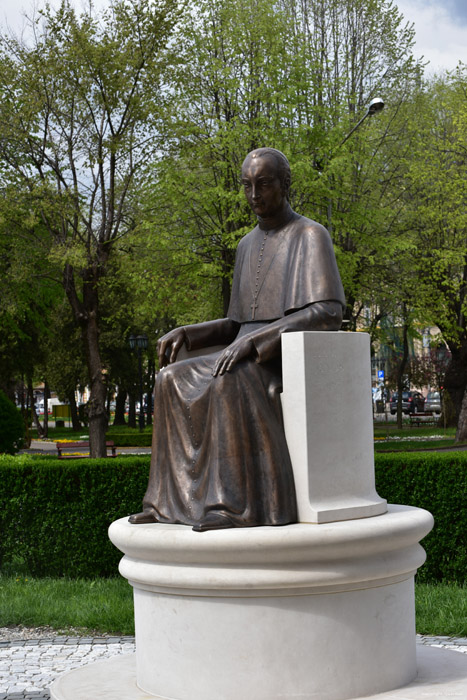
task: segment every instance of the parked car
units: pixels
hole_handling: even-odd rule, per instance
[[[425,399],[421,393],[417,391],[404,391],[402,395],[402,409],[403,413],[408,414],[419,413],[424,411]],[[397,411],[397,406],[398,394],[396,393],[391,397],[390,404],[390,411],[393,416]]]
[[[441,399],[440,392],[435,391],[433,392],[429,392],[426,398],[425,403],[425,407],[424,409],[426,413],[434,413],[441,414]]]

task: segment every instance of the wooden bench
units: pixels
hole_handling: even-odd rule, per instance
[[[74,442],[56,442],[56,446],[59,459],[74,459],[89,458],[89,454],[84,455],[82,454],[67,454],[66,450],[87,450],[89,453],[89,448],[90,444],[89,441],[78,441]],[[107,450],[111,449],[111,455],[106,456],[116,457],[116,449],[113,441],[106,441],[106,448]]]
[[[410,424],[414,424],[418,426],[423,425],[436,425],[439,419],[439,415],[437,418],[434,413],[426,413],[423,412],[419,413],[409,414]]]

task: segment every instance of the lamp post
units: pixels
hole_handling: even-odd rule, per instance
[[[381,111],[384,107],[384,101],[380,98],[374,98],[368,106],[365,114],[349,132],[339,144],[335,150],[339,150],[362,124],[366,119]],[[328,229],[332,236],[332,203],[331,196],[329,196],[327,209]],[[336,151],[334,151],[326,157],[326,162],[328,163]],[[331,177],[328,175],[329,185],[331,181]]]
[[[144,419],[143,400],[142,365],[142,350],[147,350],[148,341],[147,336],[143,334],[136,336],[131,334],[128,340],[131,350],[137,349],[138,359],[139,383],[139,399],[140,403],[139,414],[139,426],[141,432],[144,428]]]
[[[361,125],[365,121],[367,117],[370,117],[379,112],[384,108],[384,101],[380,98],[374,98],[370,103],[365,114],[357,123],[345,137],[339,145],[338,148],[340,148],[350,137]]]

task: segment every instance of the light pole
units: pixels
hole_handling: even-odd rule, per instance
[[[365,121],[367,117],[370,117],[379,112],[384,108],[384,101],[380,98],[374,98],[370,103],[365,114],[357,123],[345,137],[339,145],[338,148],[340,148],[350,137],[361,125]]]
[[[335,150],[340,149],[352,135],[362,124],[366,119],[381,111],[384,107],[384,101],[380,98],[374,98],[368,106],[365,114],[350,131],[340,143]],[[328,230],[332,236],[332,200],[329,194],[328,201],[327,212],[328,226]],[[334,151],[325,159],[328,164],[335,152],[336,151]],[[331,176],[328,175],[329,186],[331,186]]]
[[[128,339],[131,350],[137,348],[138,360],[139,382],[139,399],[140,403],[139,412],[139,426],[141,432],[144,428],[144,421],[143,398],[142,373],[142,350],[147,350],[148,341],[147,336],[143,334],[136,336],[131,334]]]

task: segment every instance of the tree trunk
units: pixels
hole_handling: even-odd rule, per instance
[[[116,396],[116,405],[114,418],[113,425],[116,426],[122,425],[120,426],[126,425],[125,416],[125,404],[126,400],[127,392],[119,386]]]
[[[95,314],[90,314],[88,322],[85,326],[83,332],[87,355],[88,367],[90,379],[90,399],[88,405],[89,427],[90,457],[97,458],[106,457],[106,432],[108,424],[106,405],[107,388],[101,362],[98,338],[99,333]]]
[[[149,389],[146,396],[146,422],[147,426],[152,425],[153,405],[153,390],[155,382],[155,365],[154,361],[150,358],[148,365]]]
[[[463,397],[457,427],[455,439],[455,443],[462,443],[467,442],[467,388]]]
[[[136,401],[135,397],[134,392],[129,392],[129,408],[128,423],[129,427],[136,428]]]
[[[444,389],[449,395],[450,402],[453,408],[452,416],[447,415],[447,425],[452,427],[457,426],[461,416],[466,387],[467,387],[467,339],[463,339],[460,346],[456,347],[450,347],[451,353],[451,358],[445,374],[444,385]]]
[[[44,425],[43,435],[46,439],[48,436],[48,423],[49,425],[48,416],[48,402],[50,391],[49,393],[49,388],[47,380],[45,380],[44,385],[44,417],[43,421]]]
[[[397,406],[397,427],[401,430],[403,426],[402,399],[404,384],[403,380],[408,358],[408,327],[407,323],[403,323],[403,352],[401,360],[397,369],[397,373],[396,377],[398,397]]]
[[[39,438],[43,437],[43,428],[39,421],[35,407],[33,386],[32,385],[32,381],[28,378],[28,391],[29,401],[31,408],[32,421],[37,430]]]
[[[76,402],[75,392],[73,391],[67,396],[70,406],[71,419],[72,425],[72,429],[75,431],[80,431],[82,426],[79,420],[78,410]]]
[[[99,304],[98,291],[99,269],[91,266],[84,271],[83,276],[84,281],[81,301],[78,295],[74,278],[74,272],[71,265],[66,264],[64,269],[63,284],[75,317],[81,328],[81,334],[87,363],[90,391],[90,397],[88,405],[90,456],[94,458],[106,457],[106,432],[108,424],[106,409],[106,402],[107,390],[105,372],[102,366],[99,343]],[[100,268],[105,269],[105,254],[100,255]]]

